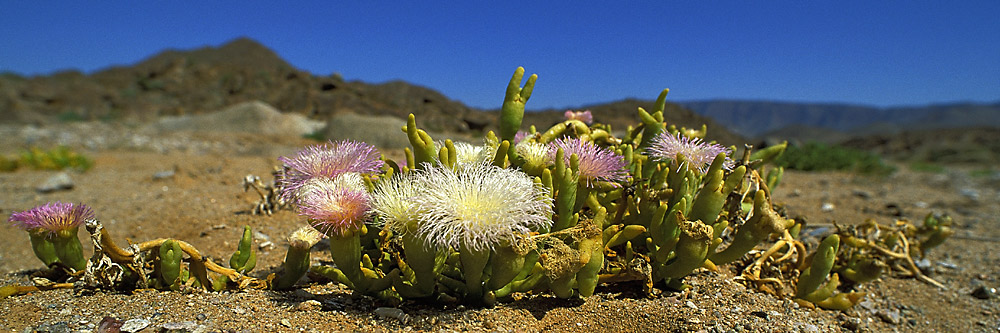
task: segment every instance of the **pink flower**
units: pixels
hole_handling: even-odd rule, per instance
[[[21,212],[14,212],[7,221],[24,230],[37,232],[46,231],[52,234],[55,234],[63,231],[74,230],[86,221],[96,217],[90,207],[83,204],[79,204],[55,202],[35,207],[29,210]]]
[[[550,160],[554,160],[558,149],[562,148],[564,152],[564,162],[569,166],[571,154],[578,155],[580,179],[586,182],[587,186],[592,186],[594,181],[604,181],[617,183],[624,181],[627,177],[627,173],[625,169],[626,164],[623,157],[617,154],[609,149],[600,147],[591,142],[582,140],[578,138],[570,138],[567,137],[551,142]]]
[[[593,118],[592,114],[590,110],[580,111],[575,112],[571,110],[567,110],[564,114],[566,120],[578,120],[585,123],[589,125],[593,123]]]
[[[281,197],[288,201],[295,201],[301,187],[305,185],[309,180],[320,178],[331,179],[345,173],[373,174],[377,172],[384,164],[374,146],[362,142],[348,141],[329,142],[325,144],[308,146],[291,158],[281,157],[277,159],[289,167],[284,177],[280,178],[278,182],[281,187]]]
[[[690,166],[704,172],[720,152],[727,155],[731,154],[731,150],[718,144],[704,142],[698,138],[689,138],[679,133],[675,135],[667,132],[662,132],[654,138],[647,152],[653,159],[661,161],[670,161],[675,159],[678,154],[683,155],[687,160]],[[724,169],[730,169],[734,162],[727,156],[723,165]]]
[[[367,218],[370,210],[370,197],[366,192],[348,187],[331,187],[322,186],[311,189],[299,198],[299,214],[308,218],[309,224],[317,230],[328,235],[334,234],[342,235],[359,230]]]

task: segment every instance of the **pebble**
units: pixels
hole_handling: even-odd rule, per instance
[[[881,320],[889,324],[896,325],[901,322],[901,318],[900,314],[898,310],[879,310],[876,314]]]
[[[972,291],[971,295],[975,298],[985,300],[990,299],[996,296],[996,288],[991,288],[983,286],[980,286]]]
[[[860,318],[850,317],[845,320],[845,321],[842,325],[843,327],[853,331],[858,331],[861,327],[862,322]]]
[[[821,207],[821,211],[826,212],[832,212],[835,208],[834,204],[827,202],[825,203],[823,203]]]
[[[185,321],[183,322],[178,322],[166,323],[161,325],[161,332],[193,332],[200,326],[193,321]]]
[[[399,320],[404,323],[408,321],[409,317],[401,309],[388,307],[380,307],[375,309],[374,313],[381,318],[393,318]]]
[[[207,319],[207,315],[203,313],[198,313],[200,314],[196,315],[196,320],[201,321]]]
[[[144,329],[150,325],[150,321],[149,320],[138,318],[140,319],[130,319],[124,322],[124,323],[120,328],[120,332],[138,332]]]
[[[286,327],[292,327],[292,326],[289,320],[287,319],[281,319],[280,324]]]
[[[70,190],[74,188],[74,184],[71,178],[68,173],[64,172],[60,172],[50,177],[46,180],[40,185],[36,187],[36,190],[41,193],[49,193],[57,191],[66,190]]]
[[[175,175],[175,171],[173,170],[162,170],[164,171],[159,171],[153,174],[152,176],[152,180],[155,181],[169,179],[173,178]]]
[[[852,194],[860,198],[867,199],[873,197],[872,193],[867,191],[857,189],[853,189],[855,190],[852,190]]]
[[[293,311],[311,311],[318,310],[322,308],[322,304],[318,301],[314,300],[307,300],[299,303],[290,310]]]
[[[750,314],[763,319],[767,320],[768,318],[768,313],[767,313],[763,311],[752,311]]]

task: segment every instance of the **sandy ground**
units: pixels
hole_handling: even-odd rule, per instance
[[[559,300],[550,295],[521,295],[486,310],[461,306],[407,302],[398,307],[407,316],[388,315],[387,305],[365,297],[353,297],[349,290],[335,284],[300,281],[301,288],[293,291],[254,291],[211,293],[140,291],[133,293],[102,292],[82,293],[65,290],[38,292],[0,300],[0,328],[12,331],[92,331],[104,317],[147,324],[144,333],[177,326],[192,331],[569,331],[614,332],[702,331],[713,332],[769,331],[997,331],[1000,327],[1000,301],[997,296],[984,300],[971,295],[975,287],[999,288],[1000,270],[1000,210],[996,172],[984,175],[980,166],[950,167],[939,173],[912,172],[904,167],[892,176],[882,178],[838,173],[787,172],[774,200],[785,205],[789,216],[802,216],[812,224],[857,223],[871,217],[884,224],[903,217],[919,222],[927,212],[947,213],[955,218],[956,236],[929,254],[931,276],[949,287],[944,291],[912,279],[883,278],[860,288],[868,294],[863,304],[844,312],[800,308],[793,301],[750,290],[735,279],[736,268],[724,265],[719,272],[700,271],[686,279],[694,287],[682,292],[660,292],[648,298],[637,284],[600,285],[595,296],[582,300]],[[262,276],[278,268],[285,253],[286,236],[305,223],[292,211],[282,211],[268,217],[248,214],[257,194],[242,191],[241,181],[248,174],[257,174],[267,181],[278,156],[290,154],[310,141],[238,135],[185,135],[154,138],[146,145],[81,150],[95,159],[94,167],[86,173],[70,173],[74,189],[46,194],[38,193],[34,188],[58,172],[26,170],[0,174],[0,219],[6,220],[11,213],[56,200],[90,204],[118,244],[167,237],[188,241],[218,263],[229,259],[245,224],[257,231],[257,246],[269,242],[275,245],[260,247],[256,274]],[[0,222],[0,284],[28,284],[29,274],[43,267],[30,251],[26,233]],[[24,142],[6,138],[3,153],[13,152]],[[321,246],[313,250],[314,264],[330,259]],[[173,170],[173,176],[154,180],[154,173]],[[157,148],[156,141],[189,143]],[[86,253],[91,250],[84,231],[80,230]],[[828,202],[833,209],[820,209]]]

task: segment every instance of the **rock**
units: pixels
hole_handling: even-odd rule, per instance
[[[408,315],[400,309],[396,308],[384,307],[380,307],[375,309],[374,313],[381,318],[391,318],[399,320],[405,324],[409,319]]]
[[[193,321],[186,321],[182,322],[165,323],[161,327],[161,332],[191,333],[197,332],[204,331],[204,326],[200,325]]]
[[[752,311],[750,314],[763,319],[766,320],[768,319],[768,313],[763,311]]]
[[[162,171],[159,171],[153,174],[152,179],[154,181],[169,179],[173,178],[175,175],[175,171],[173,170],[166,170]]]
[[[996,296],[996,289],[983,286],[980,286],[972,291],[971,295],[975,298],[985,300],[990,299]]]
[[[898,310],[879,310],[876,314],[881,320],[889,324],[896,325],[901,322],[901,318],[900,314]]]
[[[821,207],[821,211],[826,212],[832,212],[835,208],[834,204],[828,202],[824,202]]]
[[[288,319],[281,319],[280,322],[281,325],[287,327],[291,328],[292,326],[292,325]]]
[[[858,189],[854,189],[853,191],[852,189],[852,194],[857,197],[864,199],[869,199],[873,197],[873,196],[870,192]]]
[[[192,116],[163,117],[156,123],[152,125],[154,129],[162,132],[185,131],[231,132],[291,136],[298,137],[315,132],[323,128],[324,123],[310,120],[301,114],[283,113],[266,103],[259,101],[252,101],[235,105],[216,112]]]
[[[121,327],[123,326],[124,322],[110,316],[105,316],[98,324],[96,331],[100,333],[111,332],[122,332]]]
[[[318,301],[314,300],[307,300],[297,304],[290,311],[313,311],[318,310],[322,308],[322,304]]]
[[[48,193],[63,190],[70,190],[74,188],[74,184],[71,178],[67,172],[61,172],[50,177],[44,182],[35,189],[41,193]]]
[[[343,113],[335,115],[330,118],[324,131],[324,137],[333,140],[353,140],[366,142],[382,149],[401,149],[409,146],[408,138],[400,129],[407,124],[403,119],[389,116],[365,116],[352,113]]]
[[[150,321],[149,320],[138,318],[140,319],[130,319],[124,322],[120,329],[121,332],[138,332],[144,329],[150,325]]]
[[[30,328],[26,329],[26,331],[31,332],[50,332],[55,333],[70,332],[69,328],[68,323],[64,321],[53,323],[40,325],[34,328],[34,330],[30,330]]]
[[[862,321],[860,318],[852,317],[848,317],[842,324],[843,327],[849,330],[856,331],[860,330],[862,327]]]

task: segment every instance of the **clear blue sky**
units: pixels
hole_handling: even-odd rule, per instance
[[[183,1],[6,1],[0,5],[0,70],[32,75],[77,68],[89,73],[113,65],[130,65],[167,48],[183,49],[219,45],[243,35],[267,45],[295,67],[320,75],[339,73],[346,79],[375,83],[398,79],[425,86],[475,107],[497,108],[507,82],[517,65],[540,75],[528,109],[572,107],[633,97],[653,100],[662,88],[671,88],[669,100],[682,101],[720,98],[848,103],[887,106],[966,101],[992,102],[1000,100],[1000,1],[868,1],[531,1],[527,2],[439,1],[357,1],[364,4],[341,4],[337,1]]]

